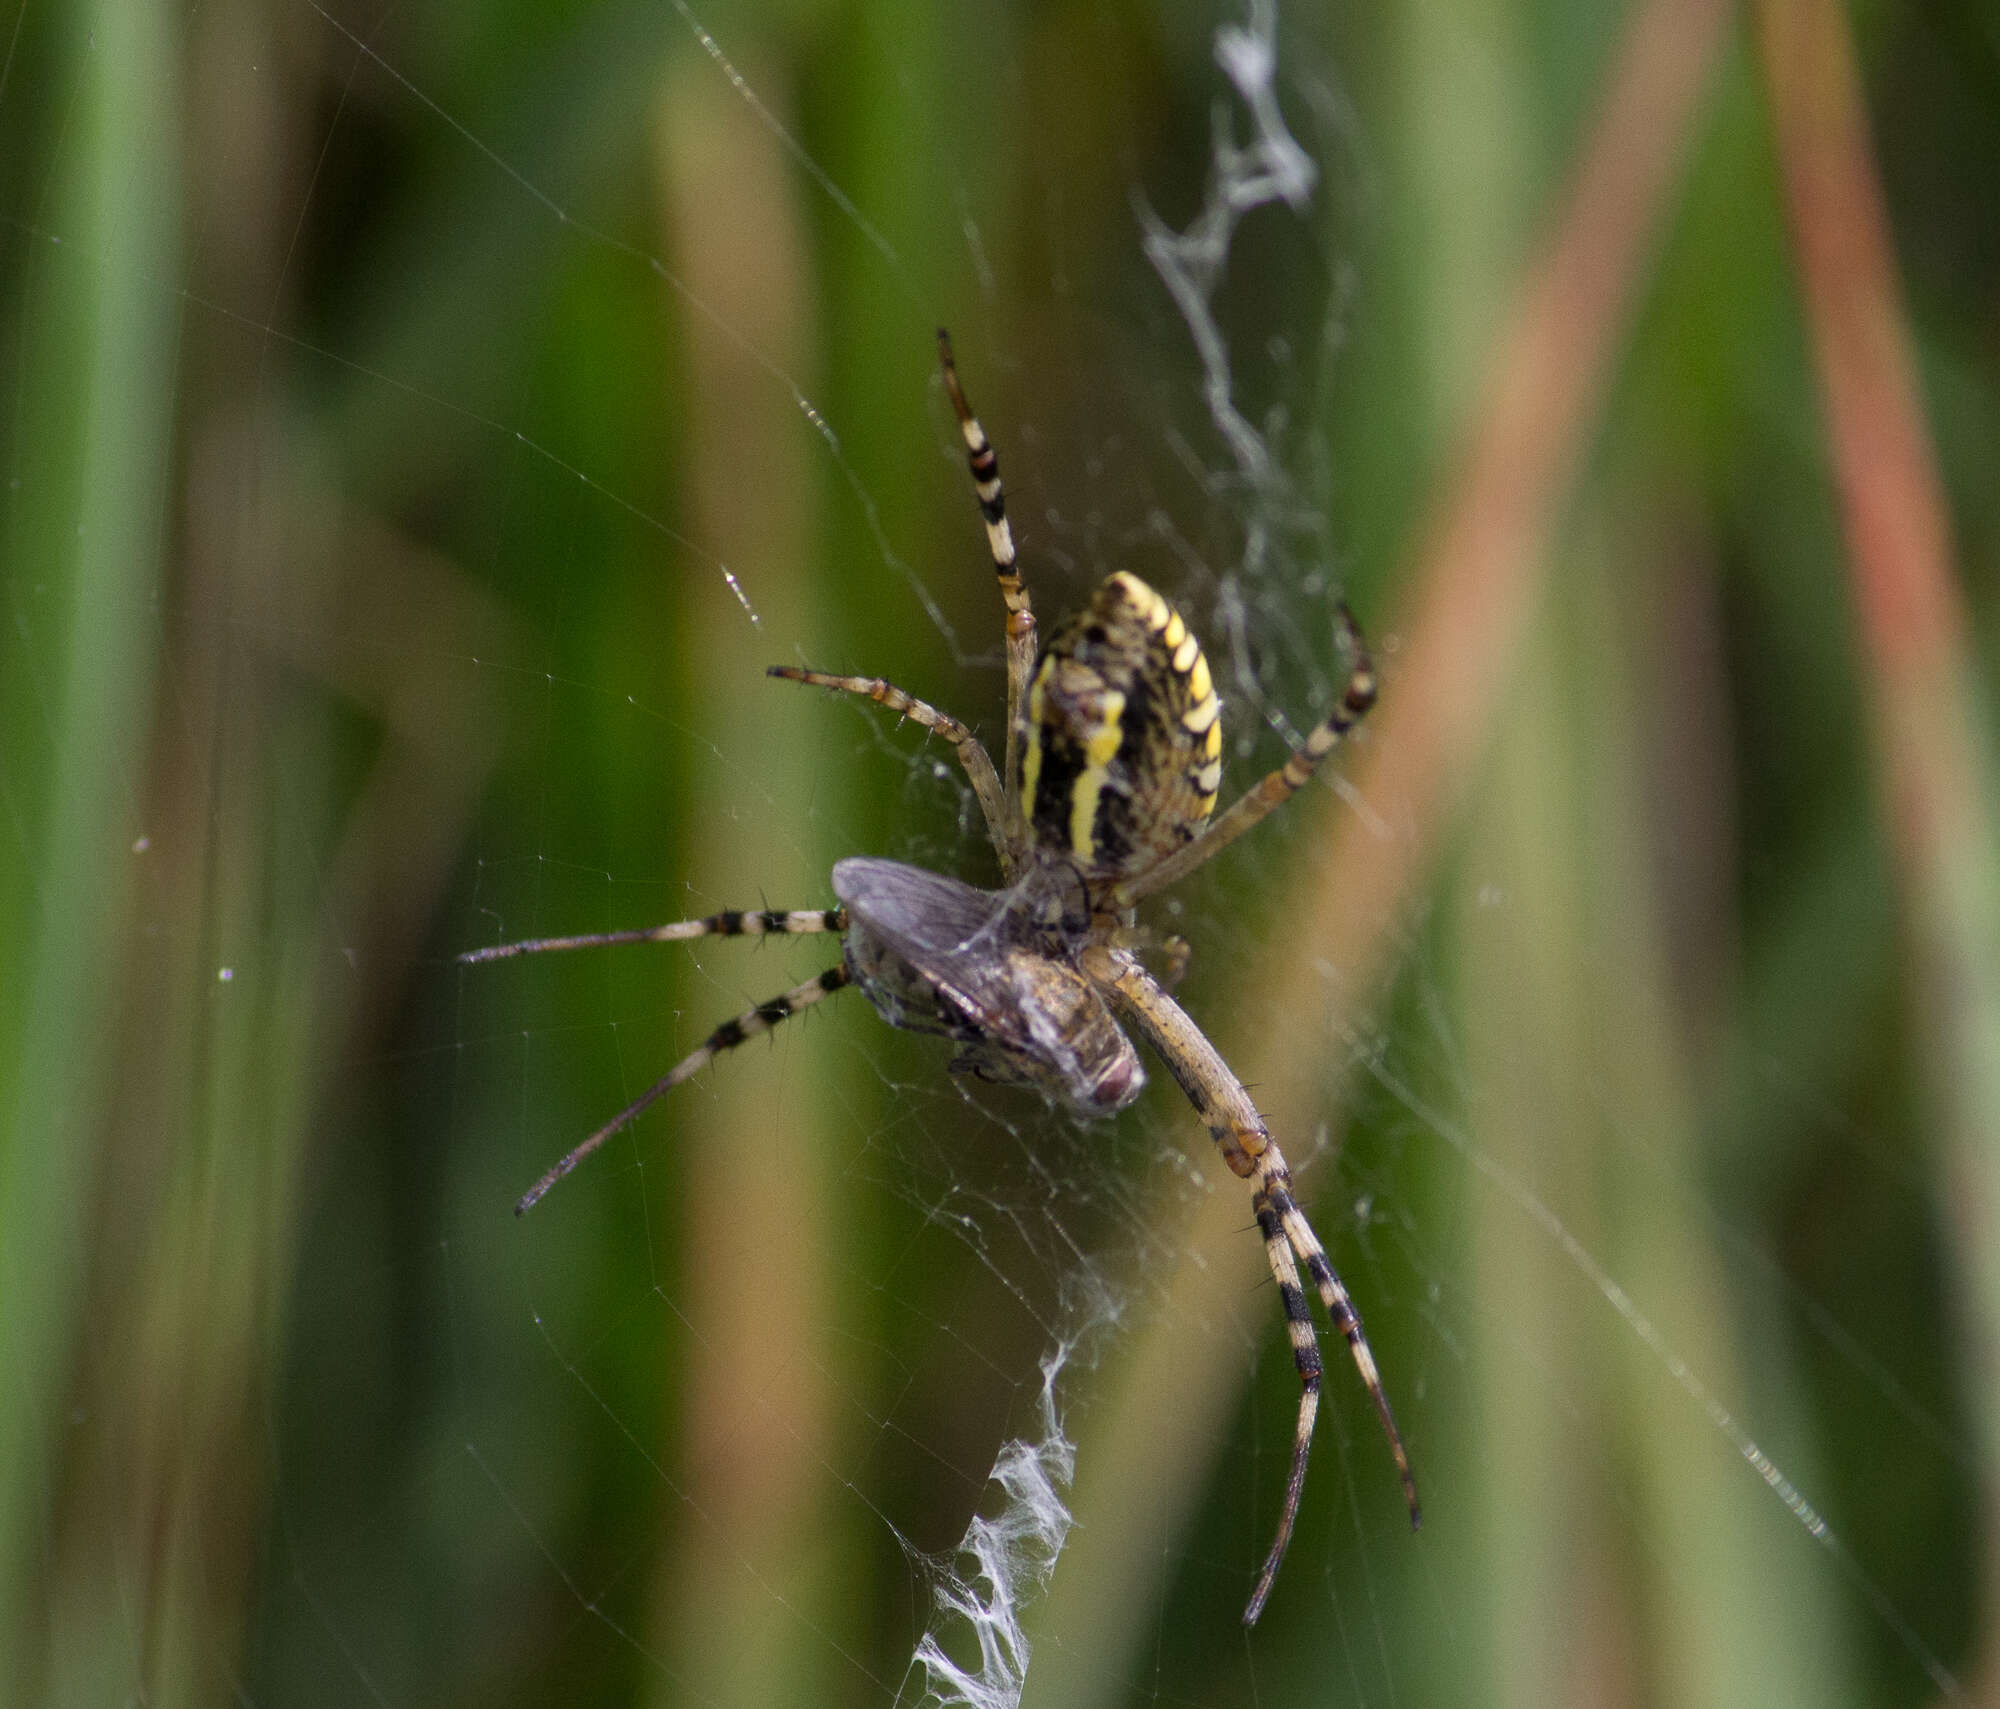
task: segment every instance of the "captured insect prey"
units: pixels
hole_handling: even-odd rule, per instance
[[[1357,628],[1343,606],[1340,616],[1353,667],[1337,704],[1290,757],[1214,818],[1221,777],[1221,708],[1201,646],[1168,602],[1134,574],[1112,574],[1037,656],[1035,615],[1016,560],[995,453],[962,393],[947,335],[938,334],[943,382],[964,439],[1005,613],[1008,721],[1000,769],[969,727],[882,679],[776,666],[769,675],[867,697],[951,743],[969,779],[1003,871],[998,891],[886,859],[844,858],[830,875],[837,906],[820,910],[736,912],[637,930],[500,944],[461,955],[472,963],[561,949],[765,934],[835,934],[843,939],[839,964],[722,1025],[647,1091],[552,1166],[515,1205],[524,1213],[605,1141],[718,1056],[851,984],[893,1025],[953,1041],[952,1070],[1032,1088],[1083,1117],[1110,1117],[1138,1097],[1146,1076],[1127,1026],[1152,1046],[1239,1178],[1245,1179],[1281,1303],[1302,1391],[1281,1517],[1242,1618],[1254,1624],[1267,1600],[1298,1516],[1322,1380],[1322,1360],[1300,1267],[1345,1341],[1387,1436],[1414,1528],[1420,1516],[1413,1474],[1356,1308],[1294,1195],[1288,1165],[1240,1080],[1138,952],[1159,947],[1180,965],[1187,946],[1138,926],[1135,905],[1191,873],[1293,796],[1374,703],[1377,679]]]

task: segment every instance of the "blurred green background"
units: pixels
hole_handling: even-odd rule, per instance
[[[1191,336],[1141,248],[1146,209],[1179,230],[1202,209],[1220,134],[1251,136],[1214,52],[1227,5],[624,4],[375,7],[304,0],[22,4],[0,22],[0,1122],[0,1696],[25,1704],[918,1703],[923,1633],[966,1662],[978,1643],[930,1600],[1007,1437],[1038,1432],[1039,1361],[1081,1334],[1061,1383],[1079,1528],[1027,1622],[1030,1704],[1911,1704],[1991,1693],[2000,1245],[2000,946],[1992,724],[2000,502],[2000,15],[1990,6],[1289,6],[1278,21],[1275,99],[1318,174],[1309,202],[1247,214],[1214,296],[1237,404],[1288,478],[1247,481],[1211,421]],[[829,940],[635,949],[461,969],[464,948],[758,906],[825,906],[830,862],[860,851],[993,876],[949,753],[874,712],[766,681],[773,661],[882,674],[995,733],[1002,699],[997,602],[933,357],[941,321],[1004,461],[1031,586],[1047,621],[1120,566],[1155,579],[1209,643],[1246,784],[1337,692],[1331,600],[1348,595],[1382,654],[1383,708],[1348,769],[1153,912],[1194,944],[1184,999],[1256,1089],[1368,1325],[1425,1490],[1420,1537],[1337,1345],[1301,1529],[1261,1626],[1238,1620],[1277,1509],[1297,1387],[1245,1202],[1164,1076],[1128,1118],[1083,1132],[1020,1097],[951,1083],[936,1043],[891,1033],[850,996],[687,1086],[519,1223],[515,1194],[724,1018],[829,964]]]

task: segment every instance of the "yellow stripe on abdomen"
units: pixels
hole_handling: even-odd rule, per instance
[[[1027,732],[1022,754],[1020,780],[1020,803],[1023,822],[1033,828],[1036,796],[1043,760],[1042,734],[1045,705],[1044,685],[1055,663],[1051,656],[1044,658],[1032,682],[1025,709]]]
[[[1122,721],[1127,697],[1121,692],[1107,689],[1101,695],[1101,718],[1084,743],[1085,764],[1074,785],[1071,800],[1070,831],[1071,848],[1079,862],[1088,866],[1095,856],[1095,828],[1098,810],[1111,765],[1119,750],[1123,737]]]

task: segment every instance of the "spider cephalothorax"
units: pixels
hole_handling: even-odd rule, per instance
[[[774,666],[771,675],[869,697],[952,743],[980,804],[1005,880],[996,891],[886,859],[846,858],[831,873],[838,906],[826,910],[735,912],[640,930],[497,945],[462,957],[479,962],[545,950],[726,935],[841,933],[841,963],[725,1024],[639,1098],[561,1159],[516,1204],[524,1212],[604,1141],[712,1059],[852,983],[891,1025],[953,1039],[952,1067],[994,1081],[1026,1085],[1085,1117],[1113,1115],[1137,1097],[1145,1076],[1126,1024],[1154,1047],[1235,1172],[1252,1185],[1252,1206],[1279,1292],[1302,1393],[1280,1523],[1243,1615],[1247,1624],[1259,1618],[1298,1514],[1323,1372],[1300,1266],[1345,1340],[1389,1439],[1414,1526],[1419,1515],[1413,1476],[1357,1312],[1293,1194],[1287,1163],[1238,1077],[1136,952],[1155,940],[1136,923],[1135,904],[1190,873],[1292,796],[1373,703],[1376,679],[1351,619],[1341,613],[1355,662],[1340,700],[1289,758],[1213,819],[1221,773],[1220,707],[1201,646],[1166,600],[1132,573],[1113,574],[1037,659],[1032,604],[1019,575],[995,455],[960,389],[948,340],[939,333],[943,380],[967,448],[1006,614],[1008,718],[1002,771],[968,727],[881,679]]]

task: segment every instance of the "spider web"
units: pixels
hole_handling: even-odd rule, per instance
[[[1464,354],[1498,332],[1460,293],[1403,302],[1392,187],[1454,191],[1445,262],[1511,278],[1524,194],[1480,177],[1505,105],[1474,71],[1460,132],[1428,116],[1391,159],[1347,72],[1426,45],[1272,6],[782,17],[696,6],[527,9],[501,20],[282,0],[262,9],[18,11],[0,82],[9,285],[5,807],[21,1033],[6,1167],[15,1402],[6,1617],[31,1634],[27,1691],[58,1700],[1022,1703],[1485,1700],[1899,1701],[1959,1695],[1974,1623],[1976,1449],[1952,1399],[1942,1282],[1907,1064],[1887,1046],[1865,1091],[1812,1033],[1707,1017],[1709,1054],[1676,1064],[1652,1004],[1756,981],[1819,986],[1803,935],[1719,972],[1728,945],[1634,907],[1611,951],[1567,939],[1595,884],[1713,919],[1715,873],[1656,874],[1621,839],[1677,809],[1726,815],[1725,656],[1775,610],[1707,611],[1702,577],[1654,574],[1674,666],[1711,669],[1687,728],[1647,729],[1649,660],[1600,582],[1632,539],[1600,492],[1561,549],[1565,616],[1528,644],[1492,760],[1444,853],[1395,779],[1351,767],[1147,913],[1194,945],[1184,1002],[1249,1076],[1363,1315],[1425,1489],[1426,1529],[1408,1535],[1392,1468],[1335,1337],[1302,1526],[1261,1627],[1238,1626],[1285,1478],[1297,1384],[1245,1198],[1166,1077],[1119,1122],[1082,1128],[1020,1094],[953,1081],[936,1041],[891,1033],[853,996],[812,1011],[683,1086],[518,1224],[506,1209],[545,1165],[726,1020],[832,962],[833,939],[702,942],[462,970],[460,949],[756,907],[822,907],[840,854],[887,855],[990,882],[977,808],[947,749],[863,706],[766,682],[774,661],[878,673],[993,733],[1003,690],[997,599],[931,350],[941,320],[996,445],[1044,628],[1120,567],[1167,591],[1208,646],[1231,732],[1225,797],[1277,763],[1340,692],[1336,602],[1352,598],[1397,695],[1399,570],[1472,385],[1464,358],[1421,383],[1382,375],[1418,345]],[[1390,911],[1388,971],[1289,945],[1343,835],[1437,867]],[[1795,878],[1817,906],[1887,929],[1873,843],[1844,840]],[[1619,753],[1692,755],[1648,805],[1578,727]]]

